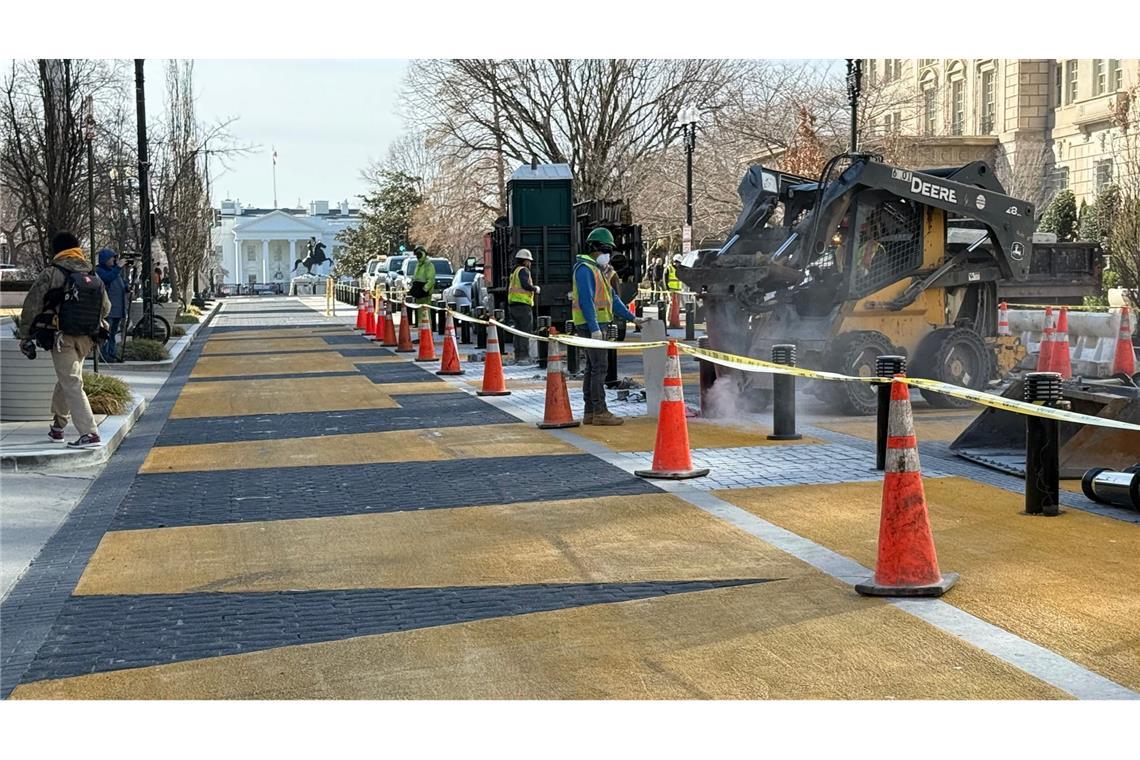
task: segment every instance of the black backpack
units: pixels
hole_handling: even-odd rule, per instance
[[[96,337],[100,333],[104,292],[103,281],[92,271],[87,272],[73,271],[58,265],[53,265],[65,274],[65,281],[58,295],[58,330],[66,335]]]

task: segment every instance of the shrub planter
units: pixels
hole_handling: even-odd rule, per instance
[[[56,377],[50,351],[38,349],[36,360],[29,360],[19,351],[19,342],[11,335],[12,322],[6,319],[0,329],[0,420],[7,421],[51,420],[51,400],[56,381]]]

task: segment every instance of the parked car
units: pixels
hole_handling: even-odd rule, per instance
[[[432,257],[431,260],[435,266],[436,278],[432,296],[433,300],[442,300],[444,291],[452,285],[454,274],[450,261],[440,257]],[[397,279],[396,287],[405,291],[410,290],[417,261],[415,257],[409,257],[402,264],[401,273]]]
[[[367,289],[371,289],[377,285],[382,275],[387,273],[387,256],[373,258],[369,261],[361,278],[363,287]]]
[[[398,281],[402,273],[403,264],[408,258],[414,258],[407,255],[398,255],[394,256],[389,256],[386,261],[386,268],[379,271],[377,275],[378,284],[385,287],[393,288],[398,287]]]
[[[487,284],[481,270],[470,264],[462,269],[456,274],[450,287],[443,291],[443,297],[444,301],[457,307],[479,307],[492,308],[488,301],[493,301],[489,294]]]

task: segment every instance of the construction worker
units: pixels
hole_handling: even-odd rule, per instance
[[[666,267],[666,288],[670,291],[682,291],[682,284],[677,276],[676,267],[681,264],[682,256],[679,254],[675,254],[670,262]]]
[[[417,260],[417,264],[413,273],[412,283],[408,293],[413,299],[416,304],[430,304],[435,281],[435,265],[428,256],[426,248],[420,244],[414,247],[414,254]]]
[[[533,284],[530,269],[533,265],[533,256],[528,249],[520,249],[515,256],[515,267],[509,279],[508,298],[508,308],[516,329],[528,333],[533,332],[533,320],[534,298],[540,291],[540,287]],[[518,335],[513,335],[515,364],[530,364],[529,349],[529,339]]]
[[[614,245],[613,234],[606,228],[595,228],[587,237],[588,252],[577,255],[573,272],[572,303],[572,317],[576,332],[579,336],[601,341],[615,314],[621,319],[641,324],[646,321],[633,316],[603,275],[603,269],[608,265]],[[608,354],[605,348],[585,348],[586,362],[583,386],[585,409],[583,425],[620,425],[625,421],[607,410],[604,385],[608,367]]]

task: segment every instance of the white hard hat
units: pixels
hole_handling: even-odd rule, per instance
[[[533,257],[531,253],[528,249],[521,249],[516,253],[515,258],[517,259],[529,261],[533,261]]]

